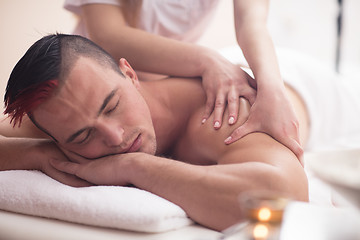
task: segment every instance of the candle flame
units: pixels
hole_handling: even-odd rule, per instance
[[[253,229],[253,237],[256,239],[266,239],[269,233],[269,230],[267,226],[263,224],[256,224],[254,228]]]
[[[271,210],[268,208],[266,207],[264,207],[260,209],[258,213],[258,217],[259,221],[265,222],[270,220],[272,213],[271,215]]]

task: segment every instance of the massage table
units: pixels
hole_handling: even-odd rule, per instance
[[[186,239],[203,240],[215,240],[221,235],[220,233],[197,225],[191,225],[175,230],[159,233],[145,233],[114,229],[77,224],[68,222],[45,218],[14,213],[12,212],[0,211],[0,240],[70,240],[101,240],[135,240],[139,239],[146,240],[182,240]]]
[[[14,213],[0,210],[0,240],[66,240],[64,239],[80,240],[84,239],[89,240],[120,240],[124,239],[129,240],[135,240],[139,239],[148,240],[185,240],[220,240],[223,235],[219,232],[211,230],[195,224],[178,229],[160,233],[144,233],[115,229],[91,226],[45,218]],[[330,240],[329,235],[340,232],[342,236],[347,234],[355,238],[343,238],[350,240],[356,240],[360,239],[360,232],[354,233],[354,230],[357,230],[360,223],[359,218],[351,212],[319,206],[303,203],[295,203],[291,210],[291,219],[284,223],[280,235],[282,240]],[[248,239],[246,233],[240,232],[228,238],[222,238],[225,240],[244,240]],[[342,238],[333,238],[336,239],[344,239]]]

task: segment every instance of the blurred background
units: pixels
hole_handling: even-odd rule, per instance
[[[335,70],[337,58],[339,59],[338,69],[340,73],[358,76],[360,82],[360,0],[270,0],[270,10],[268,26],[276,46],[294,49],[313,56],[328,65]],[[29,1],[19,0],[0,0],[0,97],[3,98],[5,87],[12,69],[16,63],[29,47],[33,43],[44,35],[57,32],[66,33],[71,33],[77,21],[75,16],[63,9],[63,0],[33,0]],[[201,39],[199,44],[218,49],[236,44],[234,29],[232,0],[222,0],[217,10],[215,19],[210,23],[206,33]],[[341,8],[342,10],[342,27],[341,42],[338,42],[337,29],[338,15]],[[336,55],[338,44],[340,48],[340,54]],[[342,8],[338,7],[341,2]]]

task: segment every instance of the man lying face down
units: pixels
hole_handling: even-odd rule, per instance
[[[4,147],[9,140],[7,155],[12,157],[12,162],[1,159],[1,170],[10,169],[37,169],[62,182],[73,186],[102,185],[133,185],[170,200],[184,209],[190,218],[202,225],[220,231],[242,219],[238,199],[240,193],[251,190],[267,190],[279,192],[293,199],[304,201],[308,201],[308,188],[306,175],[294,153],[268,135],[261,133],[252,133],[229,145],[224,144],[225,139],[235,129],[246,121],[250,107],[245,99],[240,98],[239,117],[237,123],[231,126],[226,124],[216,131],[213,127],[211,121],[199,124],[205,105],[206,98],[199,79],[165,78],[154,81],[139,81],[135,72],[124,58],[117,63],[104,51],[87,39],[77,36],[57,34],[44,37],[33,45],[15,67],[9,80],[5,97],[6,109],[14,125],[21,124],[20,128],[12,129],[11,125],[1,126],[2,142]],[[293,91],[289,90],[289,95],[292,100],[300,119],[300,130],[307,133],[306,112],[301,100]],[[22,146],[29,152],[28,162],[20,160],[15,149]]]

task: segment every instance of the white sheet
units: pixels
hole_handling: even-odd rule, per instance
[[[54,180],[42,173],[37,171],[28,171],[19,170],[15,171],[6,171],[0,172],[0,209],[20,213],[51,218],[73,222],[97,226],[144,232],[162,232],[180,228],[192,224],[192,222],[180,207],[162,198],[150,193],[136,188],[113,186],[97,186],[82,188],[78,188],[70,187]]]

